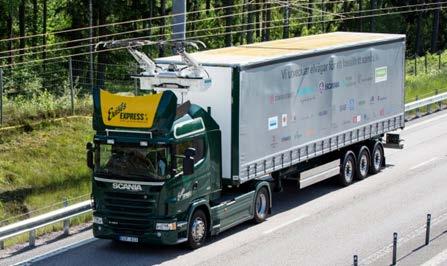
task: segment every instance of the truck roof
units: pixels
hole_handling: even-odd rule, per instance
[[[193,57],[200,63],[204,65],[231,66],[244,66],[263,63],[284,58],[316,54],[329,51],[379,43],[386,43],[405,39],[405,35],[393,34],[369,33],[345,32],[334,32],[329,33],[271,41],[246,45],[209,50],[192,53]],[[181,57],[177,56],[156,59],[158,63],[179,63]]]

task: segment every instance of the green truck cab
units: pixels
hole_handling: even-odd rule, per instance
[[[93,126],[96,132],[93,143],[87,144],[88,166],[93,169],[92,186],[93,230],[94,237],[129,242],[153,243],[170,245],[185,242],[192,248],[200,247],[207,236],[216,234],[230,227],[251,219],[260,222],[265,220],[270,210],[270,201],[271,197],[269,183],[262,181],[252,182],[236,189],[224,189],[222,182],[221,147],[221,130],[209,111],[188,101],[180,104],[175,94],[169,90],[157,91],[142,91],[141,96],[113,94],[101,89],[96,89],[93,94],[94,102],[94,111]]]

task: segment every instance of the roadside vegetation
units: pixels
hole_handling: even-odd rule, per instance
[[[439,66],[439,55],[435,54],[431,55],[427,54],[427,69],[425,66],[425,57],[418,57],[416,64],[414,58],[407,59],[406,64],[406,77],[405,88],[406,92],[405,97],[406,102],[415,101],[417,96],[420,99],[432,96],[437,92],[440,93],[447,91],[447,52],[444,52],[441,56],[441,63]],[[417,71],[414,70],[416,65]]]
[[[70,204],[89,199],[90,191],[90,173],[85,162],[85,143],[91,140],[93,133],[91,126],[91,119],[86,116],[49,122],[45,122],[16,129],[0,130],[0,226],[38,215],[62,207],[65,199]],[[38,230],[39,234],[61,229],[63,224],[60,223]],[[6,245],[26,241],[28,235],[23,235],[6,241]],[[91,219],[89,214],[71,220],[72,224],[82,223]]]

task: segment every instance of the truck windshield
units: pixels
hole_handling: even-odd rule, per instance
[[[160,146],[138,147],[109,145],[103,144],[97,145],[95,172],[110,175],[115,175],[123,177],[141,177],[151,179],[161,180],[168,179],[170,175],[171,156],[169,147]]]

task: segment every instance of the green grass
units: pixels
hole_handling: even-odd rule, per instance
[[[11,217],[60,202],[65,198],[75,198],[90,193],[90,172],[85,163],[85,143],[92,140],[93,132],[91,125],[91,120],[87,118],[78,118],[74,119],[65,119],[57,122],[45,123],[39,125],[33,129],[29,128],[23,129],[0,131],[0,205],[0,221]]]
[[[85,143],[92,140],[93,132],[90,118],[74,118],[72,119],[65,119],[55,122],[45,122],[37,125],[33,128],[29,127],[0,131],[0,223],[5,224],[35,216],[62,207],[64,199],[68,200],[70,204],[89,199],[91,188],[90,180],[91,176],[90,171],[86,166],[85,159]],[[38,233],[45,233],[61,229],[61,222],[38,230]],[[27,235],[22,235],[6,241],[6,245],[27,241]],[[91,220],[91,215],[86,215],[71,220],[73,225]]]
[[[435,95],[436,90],[438,90],[438,93],[447,92],[447,68],[444,68],[443,70],[428,74],[419,74],[416,76],[412,75],[406,76],[405,91],[406,89],[405,98],[406,102],[410,102],[416,100],[416,96],[420,99]]]
[[[425,58],[423,57],[416,58],[417,76],[415,70],[415,59],[408,58],[406,62],[406,70],[405,93],[405,101],[408,102],[415,101],[417,96],[420,99],[432,96],[436,93],[436,89],[440,93],[447,91],[447,52],[444,52],[441,56],[441,68],[439,68],[439,59],[438,55],[427,55],[427,70],[425,70]]]
[[[71,100],[69,96],[58,97],[48,92],[44,91],[29,97],[20,96],[20,95],[13,98],[3,97],[3,126],[27,124],[32,122],[45,120],[60,117],[64,117],[72,115]],[[77,97],[74,101],[74,113],[79,115],[90,114],[92,109],[91,96],[87,95],[88,96]]]
[[[0,141],[0,191],[15,190],[23,188],[30,188],[55,187],[63,185],[66,183],[72,183],[88,176],[89,171],[85,164],[85,143],[91,140],[93,133],[90,119],[76,119],[62,120],[58,122],[47,123],[44,125],[40,125],[41,130],[33,130],[20,134],[1,132]]]

